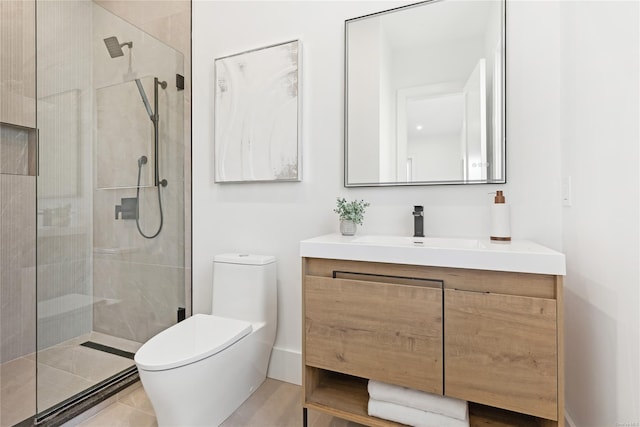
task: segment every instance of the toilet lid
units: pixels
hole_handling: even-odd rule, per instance
[[[149,340],[136,352],[134,360],[139,369],[154,371],[164,370],[186,365],[198,361],[222,351],[251,332],[252,328],[251,323],[239,320],[210,315],[197,314],[161,332]]]

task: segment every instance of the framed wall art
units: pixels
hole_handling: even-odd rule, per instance
[[[295,40],[215,59],[214,147],[214,171],[216,183],[239,182],[301,181],[300,126],[300,41]]]

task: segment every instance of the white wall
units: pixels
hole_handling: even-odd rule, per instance
[[[399,5],[393,2],[219,2],[195,0],[193,6],[194,97],[193,102],[193,244],[194,312],[205,312],[210,309],[212,258],[215,253],[240,250],[277,255],[279,264],[279,328],[270,375],[295,382],[300,380],[300,265],[298,240],[338,230],[337,217],[332,211],[337,195],[371,201],[361,233],[411,233],[412,225],[411,206],[424,203],[426,234],[433,236],[486,236],[489,231],[489,192],[502,188],[512,206],[512,237],[530,239],[567,253],[568,267],[566,282],[566,408],[577,426],[603,426],[639,422],[639,344],[638,153],[638,2],[594,2],[510,1],[508,6],[507,113],[507,185],[370,188],[350,189],[343,188],[343,20]],[[213,58],[295,38],[303,41],[303,181],[299,183],[214,185],[212,168]],[[561,207],[562,177],[573,177],[573,207]]]
[[[193,228],[193,291],[194,313],[210,310],[212,262],[213,254],[228,251],[248,251],[275,255],[278,259],[279,323],[271,375],[300,382],[301,314],[301,285],[298,243],[301,239],[338,231],[338,218],[332,211],[337,196],[367,199],[371,204],[359,233],[412,234],[412,206],[418,204],[425,205],[425,232],[432,236],[488,236],[490,192],[502,188],[512,206],[512,237],[531,239],[556,249],[561,249],[560,168],[560,138],[558,130],[558,77],[548,71],[558,68],[557,28],[557,4],[515,2],[510,9],[508,75],[508,183],[504,185],[408,187],[347,189],[343,187],[343,158],[344,20],[396,6],[398,2],[235,2],[193,1]],[[303,56],[302,123],[303,181],[299,183],[213,184],[213,64],[215,58],[295,38],[302,40]]]
[[[568,411],[577,427],[637,425],[640,421],[640,357],[639,346],[640,330],[639,217],[639,176],[638,171],[639,149],[640,9],[637,2],[599,2],[567,2],[561,4],[562,41],[561,80],[562,95],[561,106],[563,150],[563,177],[571,177],[573,192],[572,206],[563,209],[563,240],[568,270],[565,285],[566,398]]]

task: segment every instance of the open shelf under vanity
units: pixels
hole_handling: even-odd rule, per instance
[[[369,396],[367,389],[367,379],[362,378],[316,368],[307,367],[311,376],[317,377],[317,382],[306,398],[306,408],[323,412],[343,419],[370,426],[382,427],[405,426],[398,423],[369,416],[367,412],[367,407]],[[470,402],[469,409],[470,427],[537,427],[544,425],[542,420],[535,417]]]

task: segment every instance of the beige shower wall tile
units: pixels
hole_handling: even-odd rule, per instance
[[[180,267],[184,267],[184,203],[181,184],[171,184],[160,189],[164,216],[162,229],[159,235],[151,240],[141,236],[134,220],[115,219],[115,206],[122,203],[122,198],[136,197],[136,189],[96,190],[94,198],[94,246],[95,258],[139,263]],[[156,233],[160,224],[160,213],[158,201],[158,192],[156,186],[140,189],[139,225],[142,231],[149,236]]]
[[[0,63],[0,121],[30,127],[35,127],[35,112],[36,108],[35,95],[35,0],[2,0],[0,4],[0,50],[4,58]]]
[[[189,51],[190,35],[190,10],[184,11],[184,10],[173,14],[159,17],[144,24],[144,30],[160,39],[180,52],[184,53]]]
[[[38,318],[37,335],[38,333],[37,346],[38,349],[45,349],[49,347],[60,343],[77,336],[91,332],[92,322],[92,309],[91,305],[83,305],[52,316]],[[38,311],[42,311],[41,307]]]
[[[38,265],[37,311],[38,325],[38,348],[42,349],[60,343],[77,336],[91,331],[92,323],[91,317],[92,287],[91,263],[89,258]]]
[[[55,233],[46,233],[50,230],[42,229],[38,230],[37,246],[38,264],[39,266],[77,261],[89,260],[93,252],[90,242],[90,233],[88,228],[81,227],[79,231],[69,234],[65,234],[55,235]],[[63,230],[63,228],[58,229]]]
[[[29,132],[26,128],[21,128],[8,125],[0,124],[0,173],[6,174],[29,175]]]
[[[34,351],[35,331],[33,324],[35,317],[35,178],[30,176],[0,175],[0,241],[0,260],[2,267],[0,271],[0,362],[11,360]]]
[[[98,188],[133,187],[137,185],[138,168],[137,163],[142,156],[147,157],[148,161],[143,167],[140,176],[140,184],[144,186],[152,184],[153,175],[151,166],[154,162],[153,143],[153,126],[145,109],[135,81],[128,82],[102,88],[96,90],[96,110],[97,184]],[[150,76],[140,79],[150,103],[153,103],[153,80]]]
[[[39,144],[40,156],[38,195],[39,199],[48,199],[56,210],[46,210],[41,221],[44,226],[55,226],[68,225],[70,218],[70,204],[66,202],[70,199],[78,198],[82,194],[83,176],[87,174],[86,164],[82,161],[83,153],[83,142],[87,136],[87,120],[83,120],[90,100],[87,96],[87,90],[72,89],[39,97],[38,110]],[[42,68],[38,73],[45,74],[52,71]],[[57,69],[53,71],[56,75],[61,72]],[[75,74],[79,74],[78,70],[74,70]]]
[[[164,228],[158,237],[150,241],[139,236],[134,221],[114,221],[114,206],[120,203],[120,197],[135,197],[135,191],[119,190],[106,190],[105,194],[95,194],[94,205],[95,222],[94,231],[94,245],[96,249],[96,261],[116,261],[184,267],[181,279],[183,286],[182,292],[190,301],[191,275],[190,271],[191,259],[191,207],[190,203],[191,191],[191,105],[190,92],[191,88],[190,29],[191,4],[189,0],[167,1],[96,0],[96,3],[184,54],[183,71],[178,70],[185,78],[185,91],[176,92],[172,77],[165,77],[173,91],[166,96],[179,96],[177,100],[169,100],[162,111],[161,127],[171,122],[170,128],[163,130],[162,140],[170,142],[161,145],[161,177],[169,180],[169,186],[161,191],[166,215]],[[146,233],[154,232],[158,223],[157,208],[157,197],[154,189],[142,190],[143,205],[147,211],[142,215],[140,225]],[[100,87],[107,81],[121,81],[124,70],[119,69],[111,76],[107,76],[101,64],[96,64],[98,74],[96,84]],[[152,74],[161,64],[148,64],[149,69],[138,70],[140,75]],[[144,55],[147,45],[135,42],[135,55]],[[175,110],[176,101],[183,102],[183,111]],[[125,28],[114,29],[111,25],[108,31],[121,33]],[[137,99],[134,104],[141,108],[141,103]],[[134,37],[124,32],[122,37]],[[121,325],[126,329],[124,320]]]
[[[94,296],[105,300],[94,305],[94,331],[117,336],[139,342],[145,342],[159,332],[176,323],[176,312],[178,307],[184,307],[184,270],[180,268],[97,259],[94,262]]]
[[[30,267],[35,265],[35,226],[36,222],[35,201],[35,177],[8,175],[2,174],[0,178],[0,187],[2,203],[0,207],[0,219],[2,226],[0,230],[3,248],[3,256],[8,256],[9,264],[3,262],[2,266],[9,265],[20,267]]]
[[[152,0],[95,0],[96,3],[173,47],[184,54],[188,54],[190,50],[190,21],[191,5],[189,0],[176,0],[172,1]]]
[[[91,265],[89,259],[79,259],[81,260],[39,265],[38,268],[38,288],[37,299],[39,304],[56,298],[60,298],[69,295],[80,295],[91,296]],[[45,310],[41,309],[40,318]]]

